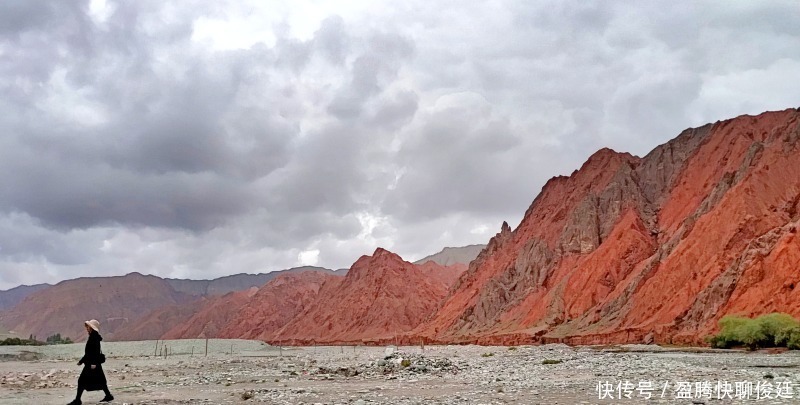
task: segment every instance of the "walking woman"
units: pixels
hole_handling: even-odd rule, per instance
[[[108,402],[113,401],[114,397],[110,392],[107,385],[107,381],[101,365],[105,360],[105,356],[102,354],[100,344],[102,338],[99,333],[100,324],[97,320],[93,320],[86,321],[84,325],[89,336],[85,348],[85,353],[78,363],[84,367],[79,377],[76,398],[67,405],[82,405],[81,398],[84,390],[89,391],[103,390],[106,396],[99,402]]]

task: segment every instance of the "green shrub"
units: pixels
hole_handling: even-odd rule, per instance
[[[792,330],[800,328],[800,322],[789,315],[784,313],[772,313],[755,318],[766,338],[763,342],[764,346],[771,345],[779,347],[786,346]]]
[[[481,356],[484,357],[490,357],[494,356],[494,353],[492,352],[485,352],[487,353],[482,353]]]
[[[794,338],[792,346],[796,347],[800,346],[800,322],[787,314],[781,313],[773,313],[760,316],[754,319],[735,316],[725,316],[719,321],[720,333],[707,339],[711,346],[717,348],[728,348],[736,346],[744,346],[751,350],[766,347],[788,347]]]
[[[736,316],[724,316],[719,322],[721,331],[715,336],[710,337],[707,339],[712,347],[725,349],[742,344],[741,340],[739,337],[740,333],[739,330],[745,325],[751,321],[750,319]]]
[[[796,329],[791,332],[787,341],[787,348],[791,350],[800,350],[800,329]]]
[[[546,359],[542,361],[542,364],[545,365],[559,364],[563,362],[562,360],[561,360]]]
[[[1,341],[0,342],[0,346],[39,346],[45,343],[38,341],[33,336],[29,339],[23,339],[15,337],[11,338],[7,338]]]
[[[7,338],[2,341],[0,341],[0,345],[23,345],[23,340],[19,338]]]

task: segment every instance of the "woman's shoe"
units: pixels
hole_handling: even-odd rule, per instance
[[[81,400],[76,399],[67,404],[68,405],[80,405],[82,404]]]
[[[99,402],[110,402],[114,400],[114,396],[112,395],[107,395]]]

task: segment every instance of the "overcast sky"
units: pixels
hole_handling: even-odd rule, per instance
[[[687,128],[740,115],[800,106],[800,8],[795,0],[762,2],[452,1],[107,1],[8,0],[0,2],[0,289],[85,276],[120,275],[134,271],[168,277],[209,278],[240,272],[265,272],[307,264],[342,269],[380,245],[412,261],[447,247],[487,242],[505,219],[514,227],[548,178],[573,172],[599,147],[642,155]]]

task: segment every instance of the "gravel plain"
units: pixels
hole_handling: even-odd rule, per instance
[[[116,404],[400,404],[517,404],[673,403],[696,404],[733,403],[800,403],[800,354],[793,352],[780,353],[706,350],[633,345],[601,347],[571,347],[563,345],[504,347],[471,346],[381,347],[322,347],[278,348],[254,341],[234,340],[210,340],[206,356],[204,339],[175,341],[109,342],[102,344],[108,360],[104,366]],[[35,404],[65,404],[71,400],[81,368],[75,364],[82,353],[83,344],[35,347],[0,347],[0,405]],[[101,392],[84,393],[83,403],[95,403],[103,397]]]

